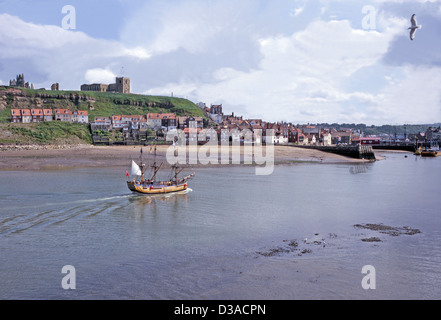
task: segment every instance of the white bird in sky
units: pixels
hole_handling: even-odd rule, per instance
[[[421,25],[417,25],[417,22],[415,18],[415,14],[413,14],[411,18],[411,22],[412,26],[407,29],[410,29],[410,39],[413,40],[415,36],[414,35],[416,31],[416,30],[421,28]]]

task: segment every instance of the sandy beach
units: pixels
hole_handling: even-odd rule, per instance
[[[58,149],[50,148],[25,148],[21,147],[18,151],[14,148],[10,148],[0,151],[0,170],[28,170],[51,169],[63,169],[83,167],[129,167],[132,159],[135,160],[139,159],[140,151],[141,146],[100,146],[82,145],[78,146]],[[310,149],[297,148],[292,146],[274,146],[274,164],[286,164],[298,162],[339,163],[362,163],[366,161]],[[157,159],[158,163],[163,162],[164,167],[168,166],[166,159],[166,153],[169,146],[165,145],[157,145]],[[149,152],[149,146],[143,148],[145,158],[151,158]],[[205,165],[198,162],[198,164],[192,164],[191,167],[197,167],[216,166],[216,164]],[[230,147],[230,159],[233,152],[239,152],[235,147]],[[243,147],[240,147],[240,153],[243,156]],[[219,164],[221,159],[220,148],[219,150]]]

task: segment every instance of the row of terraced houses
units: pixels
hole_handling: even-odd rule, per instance
[[[88,116],[88,111],[79,110],[77,111],[72,111],[68,109],[42,109],[35,108],[31,109],[11,109],[11,122],[18,123],[30,123],[46,121],[63,121],[79,123],[89,123]]]
[[[148,129],[165,132],[178,129],[183,131],[187,137],[187,141],[196,140],[200,141],[210,134],[214,132],[218,135],[218,141],[223,141],[225,132],[231,133],[228,138],[232,137],[233,141],[238,140],[243,141],[245,131],[254,134],[257,130],[261,130],[263,140],[265,141],[268,130],[273,130],[273,134],[271,137],[273,144],[280,144],[295,143],[304,145],[311,144],[331,145],[332,144],[350,144],[352,139],[358,137],[357,133],[349,129],[340,130],[324,128],[317,126],[295,126],[289,123],[274,123],[266,122],[260,119],[245,119],[241,116],[229,115],[224,115],[214,124],[204,127],[203,117],[183,116],[177,116],[173,113],[149,113],[145,115],[115,115],[111,117],[96,117],[91,124],[91,128],[92,132],[99,130],[107,131],[116,130],[121,130],[125,132],[139,131],[142,132]],[[202,134],[204,129],[210,130]]]
[[[220,142],[223,138],[222,130],[232,132],[250,132],[254,133],[257,129],[261,130],[264,140],[268,129],[273,130],[272,141],[275,144],[295,143],[304,145],[313,144],[329,145],[334,144],[350,144],[359,137],[351,129],[341,130],[322,128],[318,126],[295,126],[289,123],[274,123],[266,122],[260,119],[245,119],[241,116],[229,115],[222,115],[221,106],[212,106],[211,110],[216,110],[216,120],[209,111],[208,116],[214,120],[215,124],[209,128],[216,131]],[[95,117],[94,121],[90,123],[92,132],[99,130],[107,131],[118,130],[125,132],[144,132],[148,129],[165,132],[178,129],[183,130],[189,140],[196,139],[204,127],[203,117],[185,116],[178,116],[174,113],[148,113],[144,115],[114,115],[110,117]],[[81,123],[89,123],[88,111],[83,110],[73,111],[66,109],[11,109],[11,122],[31,123],[45,121],[61,121]],[[238,139],[243,139],[243,136],[231,134]]]
[[[202,129],[203,125],[203,117],[183,116],[178,116],[174,113],[149,113],[145,115],[114,115],[111,117],[95,117],[94,121],[91,124],[91,131],[102,130],[106,131],[115,130],[130,131],[135,130],[139,130],[141,131],[149,129],[157,131],[162,131],[166,132],[171,130],[188,128],[191,123],[196,123],[196,127]]]

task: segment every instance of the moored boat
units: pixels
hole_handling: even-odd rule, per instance
[[[154,162],[151,167],[153,170],[153,174],[151,178],[147,179],[144,178],[144,170],[145,166],[142,161],[142,148],[141,152],[139,164],[132,160],[131,171],[131,180],[127,181],[127,185],[130,190],[138,193],[151,195],[178,192],[187,190],[188,186],[187,181],[191,179],[194,175],[194,173],[191,174],[179,179],[178,175],[184,168],[179,168],[177,164],[172,166],[174,173],[172,178],[168,180],[158,181],[157,178],[157,174],[162,164],[158,166],[156,162],[156,144],[154,147]]]
[[[425,150],[421,152],[421,156],[426,157],[435,157],[440,155],[439,151],[433,150]]]

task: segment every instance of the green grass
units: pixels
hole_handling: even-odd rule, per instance
[[[6,93],[6,108],[0,110],[0,123],[7,123],[11,121],[10,109],[15,108],[31,108],[36,107],[35,101],[39,100],[43,102],[42,107],[54,109],[57,108],[66,108],[73,111],[78,110],[88,110],[90,123],[97,116],[111,117],[113,115],[144,115],[148,113],[175,113],[179,116],[189,115],[190,116],[200,116],[204,117],[203,111],[191,101],[182,98],[133,94],[83,91],[62,91],[38,90],[19,88],[29,100],[29,102],[19,105],[12,95]],[[7,88],[1,85],[0,89],[4,90]],[[90,106],[93,106],[93,110],[89,110]]]
[[[28,97],[33,97],[44,96],[46,103],[51,103],[51,99],[55,103],[59,101],[61,96],[69,96],[69,99],[64,99],[69,104],[68,107],[73,110],[88,110],[91,103],[95,109],[89,111],[89,119],[93,120],[95,116],[108,116],[125,114],[142,115],[151,112],[158,112],[175,113],[179,116],[185,115],[200,116],[204,116],[202,110],[192,102],[186,99],[173,97],[115,93],[83,91],[58,91],[40,90],[22,89]],[[86,100],[96,100],[92,102]]]
[[[66,141],[72,140],[72,138],[77,138],[85,143],[92,143],[91,133],[90,135],[89,125],[85,124],[74,123],[55,121],[50,121],[48,122],[44,122],[28,124],[17,124],[13,123],[0,125],[0,130],[8,131],[14,134],[14,138],[9,137],[0,142],[6,143],[10,143],[13,141],[16,143],[26,143],[47,144],[56,143],[58,139],[63,139]]]
[[[113,115],[145,115],[149,113],[175,113],[179,116],[187,115],[204,117],[203,111],[191,101],[182,98],[133,94],[110,93],[104,92],[36,90],[23,88],[19,88],[24,94],[19,100],[13,95],[3,92],[8,88],[0,85],[2,103],[0,107],[0,143],[9,144],[13,143],[26,144],[47,144],[56,143],[60,139],[66,141],[73,140],[78,141],[78,139],[87,143],[93,143],[88,125],[56,121],[26,124],[17,123],[11,123],[11,108],[47,108],[51,109],[64,108],[74,111],[79,110],[88,110],[90,123],[97,116],[111,117]],[[89,110],[92,105],[94,110]]]

